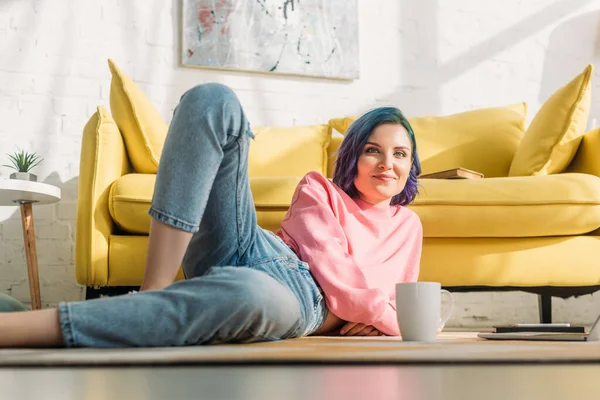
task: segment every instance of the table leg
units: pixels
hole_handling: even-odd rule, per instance
[[[37,257],[36,243],[33,218],[31,203],[22,203],[20,205],[23,229],[25,250],[27,265],[32,309],[37,310],[41,309],[41,301]]]

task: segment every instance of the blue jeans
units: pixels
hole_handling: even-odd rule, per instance
[[[321,290],[313,278],[307,265],[276,235],[259,227],[248,179],[248,151],[250,139],[254,137],[237,97],[231,89],[219,84],[203,84],[185,93],[175,111],[161,156],[152,203],[149,213],[157,221],[194,233],[183,260],[183,268],[186,278],[163,289],[89,301],[59,304],[59,316],[66,347],[81,347],[173,346],[235,342],[242,343],[283,339],[307,335],[318,329],[324,321],[327,311]]]

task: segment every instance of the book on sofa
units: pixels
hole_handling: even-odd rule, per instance
[[[419,179],[482,179],[484,176],[484,174],[479,172],[474,171],[464,168],[454,168],[452,169],[445,170],[423,175],[420,176]]]

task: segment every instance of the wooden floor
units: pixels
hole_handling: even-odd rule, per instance
[[[408,366],[404,367],[386,366],[255,366],[112,368],[72,368],[18,369],[0,368],[1,399],[59,399],[63,400],[144,399],[183,399],[267,400],[271,399],[294,400],[348,400],[352,399],[371,400],[383,399],[432,400],[511,400],[600,399],[600,386],[596,383],[600,372],[600,365],[586,364],[564,365]]]
[[[514,364],[583,363],[600,363],[600,342],[517,341],[491,340],[478,339],[476,332],[442,332],[435,342],[403,342],[399,337],[309,337],[271,342],[247,344],[232,344],[212,346],[196,346],[153,348],[103,349],[84,348],[70,349],[0,349],[0,367],[72,367],[163,366],[188,365],[203,366],[224,364],[231,365],[270,365],[274,363],[281,365],[308,364],[329,365],[336,364],[357,365],[402,365],[430,363],[434,365],[463,363],[469,365],[477,363],[493,363],[510,362]]]

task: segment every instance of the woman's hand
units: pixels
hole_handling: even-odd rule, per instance
[[[383,334],[371,325],[366,325],[361,323],[347,322],[340,330],[340,335],[347,336],[382,336]]]

